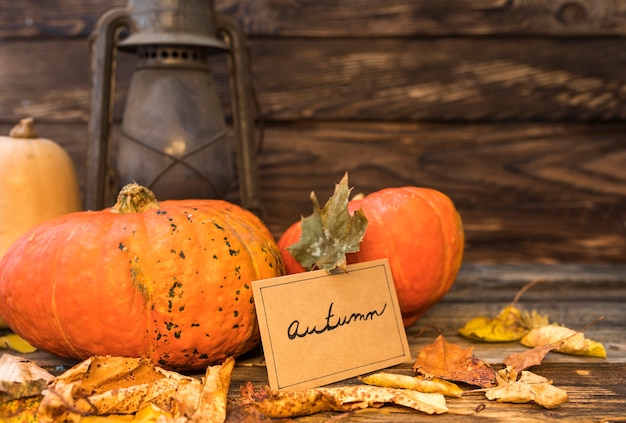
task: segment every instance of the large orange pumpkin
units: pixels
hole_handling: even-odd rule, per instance
[[[412,325],[445,295],[453,284],[461,265],[464,246],[464,233],[461,219],[452,201],[443,193],[434,189],[415,187],[401,187],[384,189],[348,203],[348,209],[352,213],[361,207],[368,220],[368,227],[360,246],[360,252],[347,254],[347,263],[355,263],[384,258],[388,258],[405,327]],[[288,273],[303,272],[304,268],[294,259],[286,248],[299,241],[301,234],[301,223],[296,222],[286,230],[279,240],[278,245]]]
[[[282,275],[284,271],[279,252],[271,234],[255,215],[233,204],[218,200],[173,200],[156,203],[145,188],[135,185],[124,189],[133,191],[131,195],[122,195],[114,209],[72,213],[41,224],[20,237],[7,252],[0,263],[0,315],[14,331],[40,349],[62,356],[83,359],[93,355],[147,357],[170,369],[197,369],[249,351],[260,342],[251,286],[251,281]]]

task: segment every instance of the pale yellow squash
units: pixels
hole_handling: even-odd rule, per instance
[[[67,213],[82,210],[82,205],[79,187],[73,162],[65,150],[55,142],[44,138],[38,138],[32,117],[20,121],[11,131],[9,136],[0,136],[0,259],[17,238],[33,227],[45,221]],[[0,319],[0,328],[5,325]]]

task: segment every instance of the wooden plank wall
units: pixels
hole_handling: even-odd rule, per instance
[[[249,38],[254,82],[264,122],[263,142],[259,158],[262,195],[266,222],[277,237],[302,214],[310,213],[309,193],[312,189],[324,200],[346,170],[356,191],[367,193],[388,186],[417,185],[433,187],[449,194],[462,214],[467,232],[466,261],[490,263],[623,262],[626,257],[626,6],[626,0],[216,0],[216,9],[237,19]],[[5,133],[21,116],[35,116],[40,133],[61,143],[71,154],[84,184],[90,87],[89,36],[100,12],[125,0],[0,1],[0,132]],[[121,59],[115,110],[122,108],[133,61]],[[228,96],[226,67],[218,61],[213,68],[223,97]]]

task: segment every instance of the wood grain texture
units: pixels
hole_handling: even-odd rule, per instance
[[[312,190],[324,202],[345,171],[349,172],[350,184],[356,192],[368,193],[390,186],[418,185],[438,189],[450,196],[461,213],[467,235],[465,260],[481,262],[623,262],[626,242],[626,144],[623,140],[626,124],[422,124],[326,123],[275,124],[267,126],[259,156],[261,196],[265,221],[277,238],[289,225],[313,210],[308,196]],[[37,123],[39,134],[55,140],[66,148],[74,160],[84,193],[87,127],[83,124],[51,124]],[[0,125],[0,132],[7,134],[11,125]]]
[[[272,39],[257,40],[251,43],[253,80],[264,121],[322,120],[399,121],[519,121],[532,120],[555,121],[605,121],[626,119],[626,80],[623,41],[591,39],[579,40],[527,39],[517,41],[513,49],[509,39],[413,39],[396,38],[371,40],[351,39],[334,40]],[[87,121],[90,90],[89,45],[85,39],[67,40],[49,39],[41,42],[17,41],[0,44],[0,57],[10,58],[0,68],[0,119],[6,123],[26,114],[50,121]],[[120,117],[134,64],[134,55],[120,55],[116,99],[116,116]],[[221,55],[212,61],[219,94],[229,111],[229,94],[226,60]]]
[[[315,190],[324,199],[346,170],[355,189],[368,193],[387,186],[416,185],[436,187],[451,196],[461,211],[468,235],[466,259],[484,262],[623,261],[626,253],[626,73],[625,26],[626,0],[441,0],[310,1],[306,0],[216,0],[217,10],[235,17],[249,34],[253,77],[265,131],[260,158],[262,199],[269,228],[278,237],[291,223],[310,211],[309,192]],[[71,152],[83,184],[90,93],[89,36],[97,16],[108,7],[125,5],[127,0],[47,1],[0,2],[0,129],[4,134],[21,117],[34,115],[43,134],[58,141]],[[114,114],[119,125],[135,61],[134,55],[120,54]],[[212,68],[227,116],[231,116],[225,56],[212,57]]]
[[[317,423],[338,420],[342,422],[412,422],[422,419],[432,419],[438,422],[453,423],[461,422],[510,421],[525,423],[550,421],[561,422],[623,422],[626,391],[622,378],[626,370],[626,343],[623,336],[626,326],[622,307],[626,297],[626,265],[487,265],[465,264],[450,292],[418,322],[406,330],[412,359],[441,332],[448,341],[464,347],[473,347],[473,355],[501,369],[503,359],[510,354],[528,350],[515,342],[490,344],[473,341],[458,336],[457,331],[468,319],[482,315],[491,316],[510,303],[517,292],[528,282],[539,279],[544,281],[525,292],[517,305],[522,310],[534,310],[548,315],[551,320],[575,329],[583,327],[601,315],[606,317],[585,330],[586,337],[602,343],[607,351],[608,358],[604,359],[549,353],[540,366],[534,366],[530,370],[553,381],[554,385],[567,391],[569,397],[567,402],[554,409],[549,410],[533,404],[510,404],[488,401],[480,391],[471,391],[471,385],[461,385],[466,392],[459,398],[447,398],[447,404],[452,413],[430,416],[400,407],[387,405],[377,410],[364,410],[348,413],[327,412],[293,419],[298,422]],[[240,388],[250,381],[258,388],[268,384],[267,373],[261,347],[237,359],[230,386],[228,399],[234,402],[240,398]],[[37,351],[26,357],[59,375],[76,362]],[[413,361],[383,370],[387,372],[411,375]],[[341,386],[360,384],[356,377],[332,385]],[[232,407],[227,421],[239,421]]]
[[[276,36],[297,37],[351,37],[398,36],[499,35],[522,36],[528,35],[575,36],[584,35],[589,36],[626,35],[626,8],[623,0],[366,0],[346,0],[339,2],[332,0],[273,0],[269,1],[247,0],[215,0],[215,7],[220,12],[236,18],[250,37]],[[0,38],[61,37],[86,37],[91,31],[99,14],[111,6],[126,6],[126,0],[89,0],[85,1],[65,0],[54,2],[0,0]]]

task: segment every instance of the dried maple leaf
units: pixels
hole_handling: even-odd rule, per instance
[[[324,207],[320,208],[316,195],[313,191],[310,196],[314,206],[313,212],[310,216],[301,218],[302,235],[299,241],[286,249],[307,271],[316,268],[329,271],[338,268],[345,270],[346,266],[346,253],[359,252],[359,245],[365,234],[367,226],[367,219],[361,208],[351,215],[348,209],[348,204],[351,188],[348,187],[348,174],[346,173],[340,182],[336,184],[334,194],[329,198]]]
[[[242,391],[246,395],[242,397],[242,404],[253,407],[266,416],[272,418],[285,418],[316,414],[325,411],[339,411],[343,412],[371,407],[380,407],[387,403],[408,407],[429,414],[442,414],[448,411],[444,396],[437,393],[426,393],[403,389],[398,389],[370,386],[347,386],[343,387],[316,388],[303,391],[274,391],[264,388],[261,394]]]
[[[606,351],[604,347],[601,343],[585,338],[583,333],[559,325],[553,324],[550,325],[534,328],[521,339],[521,344],[530,347],[535,347],[548,344],[560,343],[558,347],[555,351],[568,354],[590,356],[602,358],[606,358]]]
[[[427,393],[439,393],[445,396],[454,397],[461,397],[464,391],[454,383],[438,378],[429,378],[422,376],[411,376],[381,372],[360,377],[360,381],[369,385],[372,385],[391,388],[409,389]]]
[[[443,335],[439,335],[437,339],[432,343],[424,347],[419,353],[413,368],[417,372],[447,380],[458,381],[486,388],[494,386],[496,379],[496,372],[490,365],[474,356],[472,347],[463,348],[455,344],[450,343],[446,341]]]
[[[498,402],[517,403],[523,403],[534,402],[546,408],[554,408],[568,400],[568,396],[565,391],[552,385],[551,381],[543,377],[527,371],[522,371],[519,380],[514,380],[509,382],[504,381],[497,387],[485,390],[485,395],[490,400],[497,400]]]

